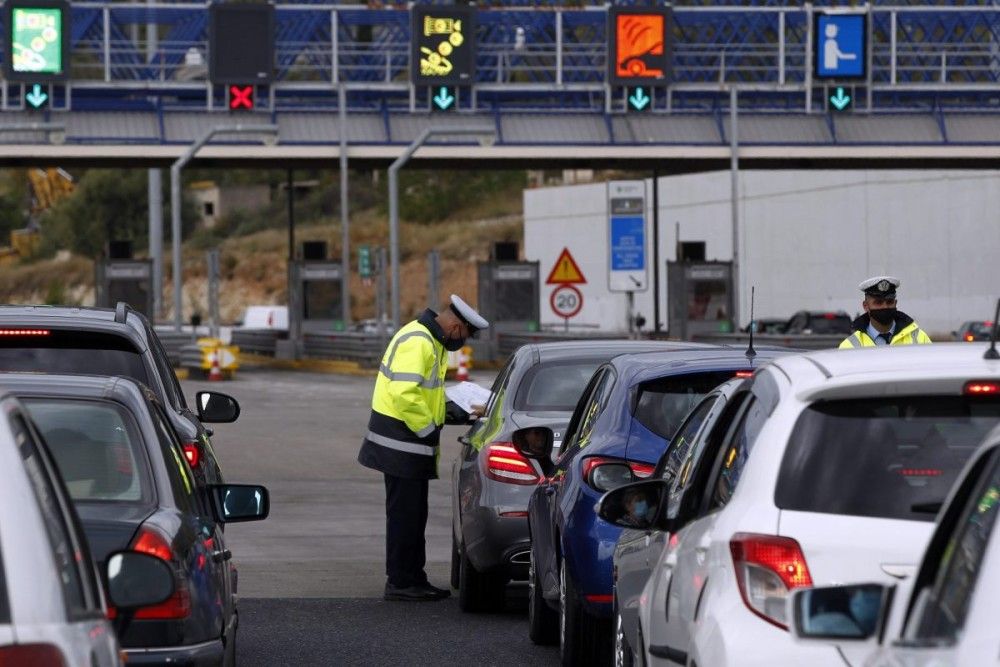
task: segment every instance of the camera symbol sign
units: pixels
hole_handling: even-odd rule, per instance
[[[573,317],[579,313],[583,304],[583,297],[581,292],[574,285],[568,284],[563,284],[552,291],[550,298],[550,305],[554,313],[558,316],[567,319]]]

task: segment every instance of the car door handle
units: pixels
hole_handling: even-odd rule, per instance
[[[230,560],[232,556],[231,550],[227,549],[215,551],[212,554],[212,558],[214,562],[218,563]]]

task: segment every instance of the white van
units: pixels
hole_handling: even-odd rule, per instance
[[[287,306],[279,305],[253,305],[246,308],[240,321],[232,328],[239,329],[274,330],[287,331],[289,327],[288,312]]]

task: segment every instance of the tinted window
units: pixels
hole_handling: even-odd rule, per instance
[[[634,415],[635,419],[652,432],[666,439],[671,439],[685,418],[704,396],[717,386],[733,377],[733,372],[712,372],[672,376],[645,383],[639,386]]]
[[[830,313],[828,314],[811,314],[806,328],[815,334],[850,334],[853,330],[852,321],[847,315],[841,314]]]
[[[600,360],[539,364],[530,369],[520,383],[515,400],[514,409],[521,411],[541,410],[564,411],[572,411],[596,368],[600,365]]]
[[[658,474],[662,479],[671,480],[675,479],[683,463],[689,456],[694,439],[712,408],[720,398],[714,395],[700,404],[689,416],[669,445],[664,455],[661,459]]]
[[[963,627],[985,553],[1000,512],[1000,466],[995,463],[971,497],[967,506],[955,525],[954,530],[944,550],[937,577],[931,590],[922,592],[923,605],[917,620],[916,631],[908,638],[950,642],[955,640]]]
[[[1000,418],[1000,399],[942,396],[833,401],[815,404],[806,409],[797,421],[782,463],[776,491],[776,504],[781,509],[849,515],[931,521],[965,463],[979,443]]]
[[[180,511],[190,513],[196,511],[195,485],[194,478],[182,449],[177,439],[158,409],[153,409],[151,413],[157,434],[176,504]]]
[[[729,502],[738,484],[755,442],[771,411],[769,405],[755,396],[750,401],[740,420],[739,425],[724,451],[712,496],[711,507],[721,507]]]
[[[575,451],[587,445],[597,419],[610,396],[616,375],[609,369],[598,370],[596,375],[592,380],[590,386],[585,392],[569,424],[562,457],[571,457]]]
[[[109,402],[61,399],[26,399],[24,402],[50,450],[73,500],[77,501],[150,502],[152,494],[141,437],[132,419],[122,406]]]
[[[169,362],[169,358],[158,337],[151,330],[147,329],[147,334],[152,352],[152,356],[166,393],[166,401],[172,406],[176,408],[186,407],[186,403],[176,375]]]
[[[68,617],[75,617],[88,611],[80,568],[87,566],[82,562],[83,554],[71,537],[69,528],[47,468],[39,453],[38,447],[26,423],[18,414],[11,419],[15,440],[18,445],[27,475],[43,518],[53,559],[57,569]]]
[[[45,335],[17,336],[0,336],[0,372],[35,372],[110,375],[122,375],[148,385],[148,376],[141,356],[127,339],[115,335],[88,332],[52,330]]]

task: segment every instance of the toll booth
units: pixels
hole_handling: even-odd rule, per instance
[[[670,337],[689,340],[695,335],[707,333],[728,333],[733,331],[733,302],[732,263],[711,261],[686,261],[682,262],[667,262],[668,324]]]
[[[112,308],[119,302],[125,302],[151,320],[154,320],[154,312],[152,281],[152,259],[120,259],[102,258],[96,264],[96,306]]]
[[[341,296],[341,282],[344,278],[341,263],[327,260],[308,260],[302,259],[291,262],[290,273],[289,315],[291,331],[304,333],[339,331],[344,329],[344,307]]]
[[[478,263],[478,296],[477,309],[490,323],[488,349],[475,349],[486,345],[486,341],[474,339],[473,344],[475,358],[496,358],[496,333],[538,331],[540,319],[539,262],[493,261]]]

